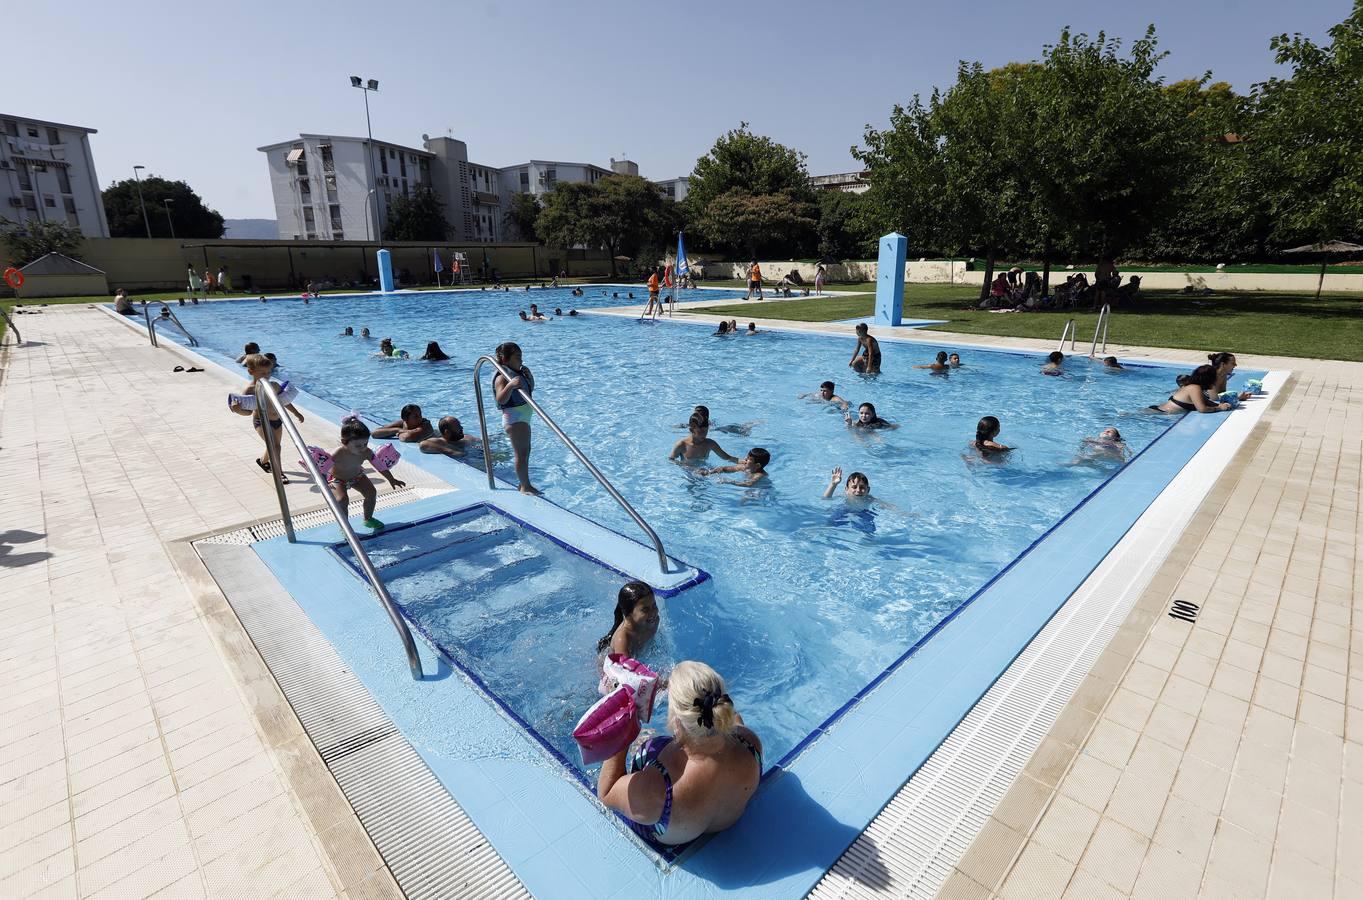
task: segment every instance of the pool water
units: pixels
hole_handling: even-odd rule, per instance
[[[254,340],[285,364],[280,374],[314,394],[386,422],[407,402],[419,403],[430,420],[452,413],[477,435],[471,364],[502,341],[516,340],[536,378],[536,398],[656,529],[670,555],[711,572],[712,580],[661,602],[660,637],[641,656],[657,669],[687,657],[707,661],[724,675],[740,712],[765,741],[768,764],[779,760],[1117,470],[1118,460],[1085,456],[1081,441],[1115,425],[1135,454],[1179,420],[1142,411],[1170,395],[1177,370],[1153,365],[1112,372],[1082,357],[1067,360],[1063,377],[1042,376],[1039,355],[962,350],[965,366],[944,376],[911,367],[931,360],[937,346],[883,341],[884,374],[867,379],[848,370],[852,338],[778,332],[716,337],[709,327],[588,315],[528,325],[515,317],[532,300],[545,309],[617,304],[595,287],[582,299],[561,291],[438,293],[296,301],[214,303],[175,310],[206,349],[232,358]],[[609,628],[620,579],[563,552],[532,559],[500,546],[508,565],[477,575],[435,552],[404,563],[391,587],[398,602],[415,605],[451,637],[486,683],[513,683],[533,655],[533,677],[555,689],[509,691],[508,705],[557,747],[572,750],[566,732],[596,696],[595,643]],[[629,519],[542,425],[535,429],[531,477],[549,500],[628,535],[642,537]],[[666,461],[694,404],[710,406],[716,441],[735,457],[758,445],[772,452],[768,485],[739,487]],[[834,406],[799,398],[827,378],[854,404],[869,401],[899,429],[866,433],[850,430]],[[877,503],[867,507],[821,496],[833,467],[867,473]],[[1001,442],[1018,448],[1004,458],[983,460],[966,446],[986,413],[1002,420]],[[444,363],[376,358],[377,338],[388,336],[415,357],[434,339],[454,358]],[[499,477],[514,481],[500,424],[490,420]],[[371,328],[375,340],[336,336],[346,326]],[[476,641],[462,632],[476,622]]]

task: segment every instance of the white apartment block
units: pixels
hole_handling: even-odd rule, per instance
[[[109,237],[109,229],[88,138],[96,129],[0,114],[0,216],[15,221],[58,221],[77,227],[86,237]]]
[[[267,155],[280,238],[308,240],[378,240],[388,216],[388,209],[397,197],[411,194],[418,184],[431,183],[432,152],[365,138],[301,133],[299,138],[257,148]]]
[[[689,175],[675,178],[656,181],[653,183],[660,187],[667,199],[676,202],[680,202],[685,199],[689,191]]]

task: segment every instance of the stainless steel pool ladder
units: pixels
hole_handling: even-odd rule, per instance
[[[1106,353],[1106,348],[1108,332],[1108,326],[1110,318],[1111,310],[1110,304],[1104,304],[1100,311],[1098,321],[1095,328],[1094,338],[1089,356],[1092,358],[1096,355],[1100,330],[1102,337],[1102,351]]]
[[[160,347],[155,330],[155,323],[150,314],[150,303],[143,300],[143,309],[150,341],[153,347]],[[163,309],[169,313],[169,318],[189,340],[191,346],[195,347],[199,346],[199,342],[185,328],[173,311],[167,306],[163,305]]]
[[[646,534],[656,550],[660,569],[664,573],[669,572],[666,554],[661,540],[654,530],[529,394],[522,394],[534,411],[611,496]],[[484,363],[490,364],[505,378],[509,380],[516,377],[490,356],[482,356],[476,361],[473,373],[474,388],[481,432],[488,487],[495,490],[495,482],[490,445],[480,378],[481,368]]]
[[[418,681],[423,678],[420,656],[407,624],[398,611],[380,576],[362,547],[346,515],[333,495],[327,482],[319,470],[294,422],[290,419],[284,404],[274,391],[267,387],[265,381],[258,381],[254,391],[259,419],[264,432],[275,486],[287,538],[290,543],[295,543],[296,539],[287,499],[283,484],[280,454],[275,446],[271,414],[281,420],[285,431],[301,455],[301,460],[311,480],[319,489],[351,550],[397,631],[404,647],[412,677]]]
[[[13,332],[17,342],[16,346],[22,346],[23,342],[22,335],[15,325],[12,318],[8,315],[2,307],[0,307],[0,318],[3,318],[9,330]]]
[[[1070,350],[1074,350],[1077,329],[1075,321],[1072,317],[1067,322],[1062,333],[1059,344],[1057,349],[1063,351],[1066,340],[1070,340]]]

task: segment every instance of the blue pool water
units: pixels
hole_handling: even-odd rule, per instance
[[[1140,411],[1168,396],[1176,370],[1144,366],[1115,374],[1078,357],[1060,379],[1039,375],[1036,355],[963,351],[966,366],[944,378],[910,366],[929,361],[938,347],[883,342],[885,374],[867,380],[849,372],[852,339],[785,333],[713,338],[705,327],[590,316],[530,326],[515,317],[532,299],[544,308],[616,304],[596,295],[575,299],[563,291],[407,295],[329,299],[314,304],[233,302],[176,309],[207,350],[234,357],[249,339],[278,354],[287,377],[319,396],[387,422],[406,402],[418,402],[431,419],[452,412],[477,434],[470,373],[473,361],[505,339],[519,342],[537,381],[536,397],[656,528],[671,555],[710,571],[714,579],[662,602],[660,637],[642,656],[657,669],[684,658],[704,659],[722,672],[745,719],[764,738],[769,764],[781,758],[1116,471],[1117,462],[1081,460],[1081,439],[1115,425],[1137,453],[1178,419]],[[552,745],[571,758],[570,725],[596,697],[595,642],[608,629],[619,579],[582,560],[564,561],[535,547],[537,538],[491,539],[472,560],[432,554],[441,537],[399,532],[373,546],[391,550],[391,589],[400,603]],[[750,434],[711,433],[733,456],[759,445],[772,451],[769,488],[748,489],[705,478],[665,460],[693,404],[708,404],[716,425],[746,428]],[[534,480],[552,501],[631,536],[638,530],[566,451],[540,427],[531,461]],[[869,400],[900,429],[869,434],[852,433],[832,407],[797,398],[826,378],[854,403]],[[834,465],[865,472],[885,506],[859,509],[820,496]],[[450,363],[382,360],[371,355],[377,343],[335,336],[346,326],[366,326],[416,355],[434,339],[454,358]],[[1020,448],[999,463],[983,462],[965,446],[985,413],[1002,419],[1001,441]],[[490,422],[497,450],[507,450],[497,425]]]

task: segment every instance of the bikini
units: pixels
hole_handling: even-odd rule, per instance
[[[649,767],[655,768],[663,778],[665,787],[664,807],[657,823],[644,824],[625,819],[633,830],[646,840],[661,843],[660,839],[668,830],[673,798],[673,780],[660,758],[664,748],[675,739],[670,735],[655,735],[637,746],[630,756],[628,770],[632,774]],[[751,753],[759,767],[759,773],[763,768],[762,753],[755,745],[741,735],[733,732],[732,737]]]
[[[1191,412],[1196,410],[1196,405],[1178,400],[1171,395],[1167,400],[1186,412]],[[1152,405],[1147,408],[1157,411],[1163,411],[1160,405]]]
[[[527,369],[523,368],[515,373],[522,378],[524,383],[522,387],[512,391],[505,403],[497,403],[502,412],[504,427],[519,423],[531,421],[534,409],[525,401],[534,391],[534,377]],[[522,400],[517,402],[518,395]]]

